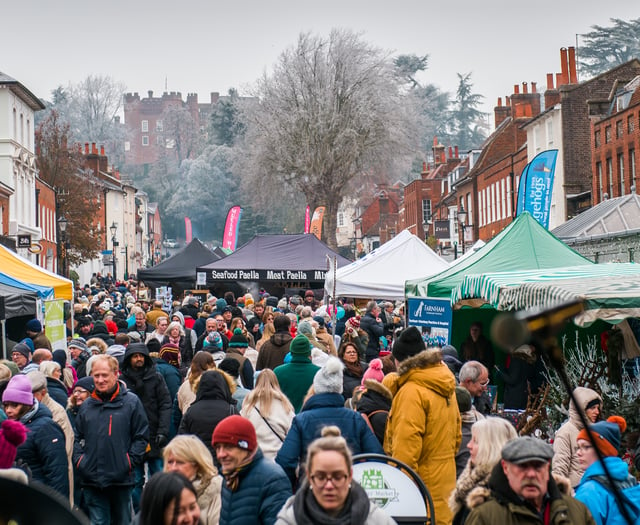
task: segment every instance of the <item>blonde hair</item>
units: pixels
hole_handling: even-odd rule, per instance
[[[194,435],[178,435],[171,440],[165,447],[163,452],[164,470],[167,471],[166,466],[169,455],[175,456],[181,460],[195,464],[197,468],[197,472],[196,477],[201,480],[202,485],[206,487],[210,483],[208,482],[219,473],[214,465],[211,453],[200,439]]]
[[[244,415],[247,414],[259,403],[261,412],[264,417],[269,417],[271,413],[272,404],[274,400],[279,400],[283,405],[287,412],[293,412],[294,408],[285,394],[281,391],[278,380],[274,372],[270,369],[264,369],[258,375],[255,386],[246,397],[243,402],[241,413]]]
[[[2,363],[0,363],[0,380],[10,379],[12,377],[11,370],[9,367]]]
[[[341,434],[340,428],[334,425],[322,427],[321,437],[315,440],[308,446],[307,457],[305,467],[308,475],[311,471],[313,457],[318,453],[322,451],[334,451],[339,453],[344,457],[347,467],[348,472],[351,473],[353,461],[351,452],[345,439]]]
[[[472,433],[472,440],[475,437],[478,447],[474,464],[474,467],[483,466],[491,467],[498,463],[501,458],[501,452],[504,445],[509,441],[518,437],[517,433],[513,425],[503,418],[497,417],[488,417],[473,424],[471,429]]]
[[[119,370],[119,365],[118,360],[114,357],[110,355],[106,354],[98,354],[90,357],[87,361],[86,365],[87,375],[91,375],[91,371],[92,365],[98,362],[106,362],[109,366],[110,370],[117,375]]]

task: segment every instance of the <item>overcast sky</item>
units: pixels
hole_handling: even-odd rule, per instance
[[[90,74],[108,75],[124,83],[129,91],[162,93],[167,82],[168,91],[196,92],[203,102],[213,90],[225,94],[231,86],[242,92],[276,61],[280,52],[296,43],[298,34],[309,31],[326,37],[332,28],[346,28],[359,32],[373,45],[396,54],[429,54],[429,69],[421,79],[453,93],[457,85],[457,73],[471,73],[475,91],[485,96],[484,110],[491,111],[499,96],[511,95],[514,84],[535,81],[542,91],[546,84],[546,73],[560,72],[559,48],[575,45],[576,35],[589,31],[592,25],[610,25],[609,18],[634,19],[640,17],[640,0],[542,0],[527,2],[487,0],[437,2],[426,0],[315,0],[254,0],[219,2],[212,0],[109,0],[101,3],[84,0],[25,0],[1,2],[0,70],[20,81],[37,96],[49,99],[52,88],[78,82]]]

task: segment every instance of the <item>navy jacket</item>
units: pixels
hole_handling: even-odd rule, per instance
[[[300,413],[294,417],[291,427],[275,460],[285,470],[294,487],[296,483],[296,468],[305,462],[308,445],[314,440],[321,437],[322,428],[329,425],[334,425],[340,428],[342,435],[346,440],[353,455],[364,453],[371,453],[384,454],[382,446],[363,418],[358,412],[344,407],[344,397],[338,393],[324,393],[314,395],[305,403]]]
[[[235,493],[231,491],[223,481],[221,511],[219,525],[271,525],[275,523],[278,513],[292,493],[290,482],[281,467],[264,457],[262,451],[258,449],[249,467],[242,470],[239,475],[239,485]]]
[[[33,413],[29,413],[20,420],[27,428],[27,440],[18,447],[16,458],[26,463],[31,471],[33,479],[42,483],[54,489],[65,497],[69,496],[68,460],[65,445],[65,436],[58,424],[53,421],[51,411],[42,404],[38,404],[37,410]]]
[[[102,488],[113,486],[134,486],[133,468],[142,463],[149,440],[149,429],[147,417],[141,402],[136,395],[128,391],[123,383],[119,382],[116,391],[108,401],[102,401],[94,392],[80,407],[75,421],[76,431],[73,460],[81,479],[81,485]]]

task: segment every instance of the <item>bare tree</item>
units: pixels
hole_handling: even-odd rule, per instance
[[[70,132],[68,123],[61,122],[55,109],[38,127],[35,133],[36,159],[40,178],[53,187],[57,195],[57,211],[68,220],[67,235],[70,245],[67,257],[72,264],[78,264],[96,257],[99,252],[100,239],[104,233],[95,220],[95,211],[100,194],[96,179],[91,171],[84,168],[84,159],[79,147],[69,147]]]
[[[121,165],[124,161],[124,144],[127,135],[125,126],[119,122],[118,116],[122,109],[122,98],[126,88],[124,84],[115,80],[108,76],[90,75],[77,84],[70,84],[65,88],[60,86],[52,92],[52,103],[48,104],[48,111],[55,110],[59,115],[60,121],[69,123],[70,140],[80,143],[89,142],[95,142],[104,146],[112,164]]]
[[[368,45],[355,33],[344,30],[333,30],[328,39],[301,33],[296,46],[282,53],[271,75],[265,74],[257,83],[254,94],[259,100],[258,104],[249,105],[242,113],[246,128],[243,149],[239,158],[248,182],[254,187],[258,180],[263,193],[270,186],[283,194],[282,184],[301,193],[311,207],[326,205],[324,236],[329,246],[336,248],[336,214],[352,180],[362,174],[386,170],[400,156],[406,156],[415,146],[414,113],[407,103],[389,55]]]

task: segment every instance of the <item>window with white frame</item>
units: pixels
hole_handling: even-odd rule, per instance
[[[147,135],[143,135],[142,138],[142,146],[148,146],[149,144],[149,137]]]
[[[620,184],[620,196],[626,195],[625,194],[625,181],[624,162],[624,158],[623,154],[619,154],[618,157],[618,169]]]
[[[432,213],[431,200],[429,199],[423,199],[422,202],[422,221],[423,223],[427,222],[427,223],[431,221],[432,219]]]
[[[160,119],[156,121],[156,132],[162,132],[163,130],[163,121],[164,120]]]
[[[149,130],[148,120],[142,120],[141,123],[141,131],[144,133],[148,132]]]

